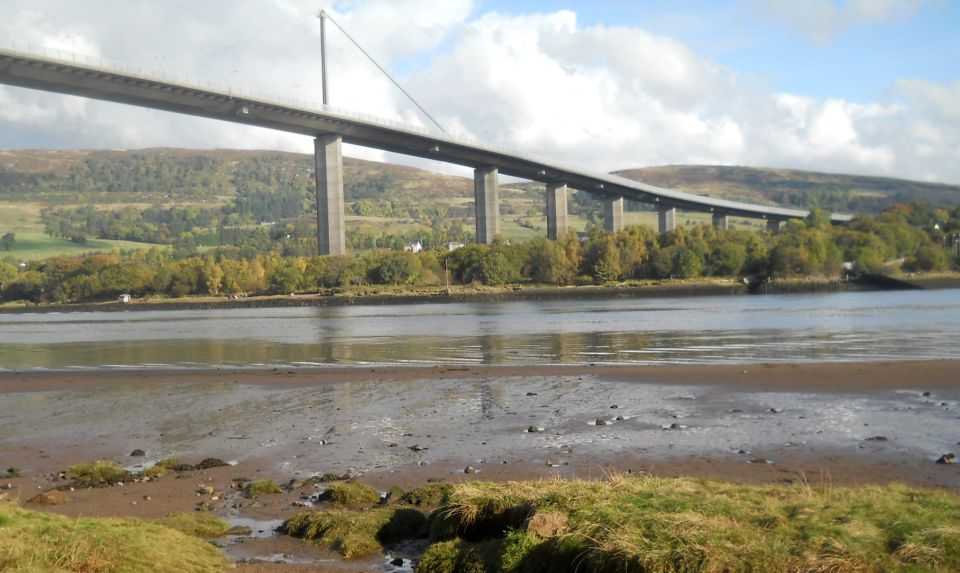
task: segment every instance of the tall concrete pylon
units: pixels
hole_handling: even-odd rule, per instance
[[[556,240],[567,232],[567,185],[558,183],[548,183],[546,187],[547,238],[551,240]]]
[[[323,135],[315,138],[315,162],[318,255],[341,255],[346,254],[343,181],[342,138],[338,135]]]
[[[604,229],[608,232],[616,232],[624,229],[624,197],[613,198],[609,197],[603,197],[604,217]]]
[[[491,244],[499,233],[499,200],[498,168],[492,166],[476,167],[474,172],[475,194],[476,242],[480,244]]]
[[[726,214],[714,212],[712,216],[712,223],[714,227],[719,229],[726,230],[729,228],[729,220]]]
[[[676,227],[676,208],[663,206],[658,206],[658,213],[659,233],[662,234],[674,230]]]

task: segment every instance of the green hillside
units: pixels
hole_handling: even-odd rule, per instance
[[[190,249],[245,244],[256,250],[281,241],[289,254],[305,254],[315,231],[314,161],[312,155],[270,151],[242,150],[195,150],[160,148],[129,151],[103,150],[0,150],[0,234],[13,233],[17,239],[7,254],[24,259],[97,250],[180,244]],[[347,237],[352,249],[399,248],[417,239],[435,246],[449,240],[469,242],[473,227],[473,179],[439,174],[411,167],[344,158]],[[895,179],[741,167],[669,166],[624,170],[616,174],[687,192],[756,203],[804,207],[817,206],[836,212],[877,212],[895,203],[925,202],[932,206],[960,203],[960,187]],[[539,183],[514,183],[501,186],[502,233],[511,241],[526,241],[546,234],[544,190]],[[601,204],[588,193],[573,192],[569,202],[571,231],[579,231],[601,220]],[[627,203],[626,223],[656,226],[656,218],[649,206]],[[686,212],[677,221],[684,226],[707,222],[705,214]],[[757,227],[758,221],[735,219],[731,223],[739,228]]]

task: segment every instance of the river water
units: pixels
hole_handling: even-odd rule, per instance
[[[749,296],[729,296],[477,303],[441,303],[406,305],[147,311],[0,314],[0,370],[155,367],[160,368],[251,367],[441,363],[456,364],[550,364],[627,363],[696,364],[960,358],[960,290],[940,290]]]

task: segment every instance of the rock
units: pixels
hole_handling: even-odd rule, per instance
[[[866,441],[888,441],[888,439],[886,436],[878,435],[877,436],[873,436],[866,438]]]
[[[767,411],[774,414],[780,413],[783,411],[780,409],[778,409],[774,407],[772,407],[767,410]]]
[[[756,458],[749,460],[748,463],[755,464],[773,464],[775,463],[771,460],[762,458]]]
[[[41,492],[27,500],[28,503],[40,505],[60,505],[65,504],[71,501],[71,498],[61,491],[57,490],[51,490],[46,492]]]
[[[198,494],[207,495],[212,495],[215,490],[213,486],[207,485],[200,485],[196,491]]]
[[[21,470],[16,467],[9,467],[6,472],[4,477],[9,478],[17,478],[21,477]]]
[[[538,396],[538,393],[534,392],[528,392],[527,391],[526,396]]]
[[[144,495],[143,498],[146,501],[152,501],[152,497],[148,495]]]
[[[931,392],[927,391],[923,391],[921,395],[924,397],[929,397],[931,396]]]
[[[609,417],[603,416],[602,417],[598,417],[595,421],[595,425],[600,426],[611,425],[612,421]]]
[[[397,557],[390,561],[390,564],[396,567],[402,567],[404,564],[404,559],[399,557]]]
[[[135,449],[129,454],[131,458],[132,457],[142,457],[146,455],[145,451],[141,449]]]
[[[469,466],[465,467],[464,472],[466,474],[472,474],[476,473],[476,469],[472,466]]]
[[[419,444],[415,444],[409,448],[411,450],[415,452],[419,452],[428,449],[428,448],[418,443]]]
[[[528,519],[525,525],[525,529],[527,534],[536,539],[540,539],[544,540],[556,537],[564,532],[567,526],[569,519],[567,514],[558,512],[537,512]]]
[[[955,454],[951,453],[946,453],[936,460],[936,464],[956,464],[957,460]]]
[[[194,466],[193,465],[193,469],[207,469],[217,467],[222,467],[230,465],[222,460],[215,458],[205,458],[199,463]]]
[[[350,479],[351,477],[349,473],[341,474],[341,475],[330,473],[326,473],[318,479],[322,483],[337,481],[345,481]]]
[[[226,535],[248,536],[253,534],[252,528],[248,526],[241,526],[237,525],[239,526],[234,526],[227,530]]]
[[[611,409],[617,409],[620,407],[616,404],[614,404],[609,407]]]
[[[545,429],[544,428],[532,425],[528,427],[527,432],[530,433],[537,433],[541,432]]]
[[[195,506],[195,510],[199,512],[207,512],[212,511],[213,507],[209,501],[202,501]]]
[[[624,416],[620,415],[615,418],[615,421],[625,421],[626,419]]]
[[[399,445],[398,443],[394,442],[391,443],[387,446],[392,448],[394,447],[398,447]]]

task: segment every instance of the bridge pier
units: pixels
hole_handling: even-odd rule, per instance
[[[346,254],[344,215],[344,200],[343,183],[342,138],[338,135],[323,135],[315,138],[315,162],[318,255],[341,255]]]
[[[500,232],[499,221],[499,202],[498,167],[486,166],[474,168],[475,196],[476,242],[480,244],[491,244]]]
[[[726,214],[714,212],[712,216],[712,223],[715,228],[723,230],[727,230],[729,227],[729,222],[728,217]]]
[[[658,206],[658,213],[659,233],[661,234],[672,231],[676,228],[676,208],[663,206]]]
[[[624,228],[623,218],[624,219],[624,197],[612,198],[605,197],[603,200],[604,213],[603,217],[604,223],[604,229],[608,232],[617,232]]]
[[[774,219],[766,219],[766,229],[772,233],[776,233],[780,231],[782,221]]]
[[[556,240],[567,232],[567,185],[558,183],[548,183],[546,186],[546,193],[547,237],[551,240]]]

